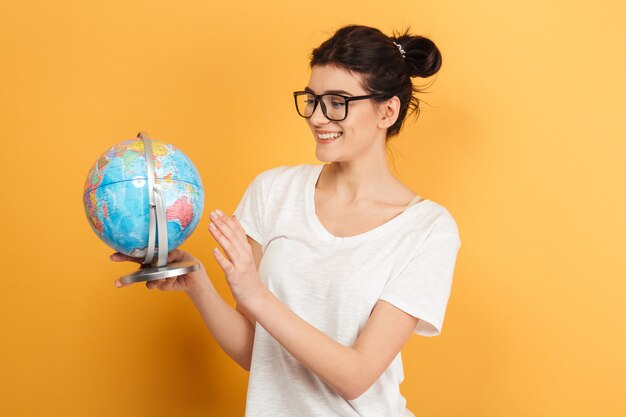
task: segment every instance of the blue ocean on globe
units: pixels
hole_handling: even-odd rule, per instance
[[[146,160],[143,139],[138,138],[116,144],[101,156],[92,167],[84,185],[83,198],[84,207],[89,223],[96,234],[109,246],[117,251],[133,257],[145,257],[148,245],[150,208],[149,201]],[[197,170],[189,158],[181,151],[172,145],[156,140],[151,140],[155,173],[155,184],[160,184],[162,190],[167,222],[168,252],[180,246],[189,236],[198,224],[202,214],[204,202],[203,186]]]

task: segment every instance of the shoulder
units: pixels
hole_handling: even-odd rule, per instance
[[[428,200],[429,205],[429,210],[427,215],[430,225],[429,237],[447,236],[452,238],[460,243],[460,237],[458,225],[454,217],[448,209],[440,203],[430,200]]]
[[[438,203],[434,203],[438,209],[437,224],[439,232],[446,233],[458,234],[458,226],[456,220],[447,208]]]
[[[301,164],[299,165],[283,165],[263,170],[255,175],[249,183],[247,187],[248,191],[255,194],[262,195],[266,202],[270,195],[280,198],[275,196],[285,196],[285,193],[294,192],[303,188],[311,172],[315,165],[307,164]]]
[[[257,174],[257,177],[269,178],[273,178],[281,176],[285,176],[302,175],[310,171],[316,165],[308,164],[299,164],[297,165],[283,165],[267,169]]]
[[[297,165],[283,165],[276,167],[270,168],[260,172],[254,179],[255,182],[260,182],[268,185],[278,181],[280,182],[285,181],[290,182],[296,178],[307,178],[313,169],[315,169],[316,165],[310,164],[299,164]]]

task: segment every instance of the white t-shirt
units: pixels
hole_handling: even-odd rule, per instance
[[[272,168],[257,175],[247,188],[235,212],[247,234],[262,245],[263,255],[259,268],[259,276],[269,289],[297,315],[344,346],[353,346],[379,298],[420,319],[414,332],[426,336],[436,336],[440,334],[451,289],[452,277],[460,240],[455,220],[443,206],[427,199],[411,206],[387,222],[369,231],[349,237],[336,237],[326,230],[315,214],[314,201],[315,185],[324,165],[303,164]],[[348,402],[297,360],[257,323],[247,392],[246,417],[307,417],[311,416],[376,417],[415,417],[406,407],[406,401],[398,388],[404,377],[401,353],[397,356],[376,382],[362,396]]]

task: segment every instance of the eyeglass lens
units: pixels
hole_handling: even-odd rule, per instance
[[[321,101],[318,105],[322,106],[322,111],[327,118],[331,120],[340,120],[346,117],[346,102],[343,97],[336,95],[329,94],[321,96]],[[296,100],[298,113],[304,117],[310,117],[313,113],[315,105],[315,95],[307,93],[303,93],[296,96]]]

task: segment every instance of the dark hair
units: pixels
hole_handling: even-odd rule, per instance
[[[387,131],[387,138],[398,134],[409,109],[417,116],[419,112],[419,100],[412,94],[422,91],[420,87],[412,84],[411,77],[428,77],[436,73],[441,68],[442,58],[438,48],[431,40],[425,37],[410,35],[407,28],[404,33],[395,33],[390,37],[375,28],[359,25],[347,25],[337,30],[334,35],[312,51],[310,63],[311,68],[315,65],[334,65],[354,73],[360,74],[367,94],[377,94],[376,101],[382,102],[397,95],[401,103],[398,119]],[[405,53],[405,58],[395,43],[400,45]]]

